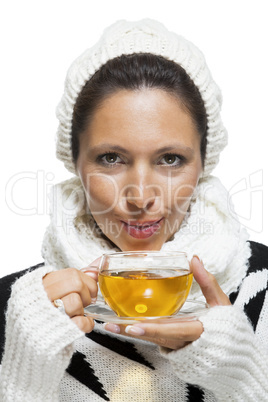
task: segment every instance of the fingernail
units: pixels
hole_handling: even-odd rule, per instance
[[[203,265],[204,265],[202,260],[196,255],[193,255],[193,258],[195,258]]]
[[[120,328],[119,326],[115,324],[105,323],[103,326],[105,330],[110,331],[110,332],[119,334],[120,332]]]
[[[145,334],[145,333],[144,329],[139,327],[135,326],[128,325],[125,329],[125,332],[128,334],[137,335],[141,336]]]

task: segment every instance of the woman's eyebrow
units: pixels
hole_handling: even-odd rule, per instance
[[[97,145],[90,148],[91,151],[96,153],[106,151],[113,151],[125,153],[129,152],[129,150],[119,145],[117,145],[109,143],[103,143],[98,145]],[[155,152],[160,153],[170,152],[174,152],[180,150],[190,153],[194,153],[194,150],[190,147],[180,143],[174,143],[174,144],[167,146],[155,149]]]
[[[177,152],[175,151],[181,150],[192,154],[194,153],[194,149],[188,146],[184,145],[180,143],[176,143],[169,146],[167,146],[157,149],[156,151],[160,153],[169,152]]]
[[[129,152],[125,148],[119,145],[112,144],[108,143],[103,143],[92,147],[90,147],[90,150],[93,152],[97,152],[95,153],[106,151],[110,151],[125,152]]]

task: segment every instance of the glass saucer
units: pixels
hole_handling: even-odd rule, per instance
[[[138,323],[156,323],[154,322],[168,323],[182,321],[190,321],[197,320],[201,315],[206,314],[210,307],[207,303],[199,301],[191,300],[187,300],[179,311],[173,315],[169,316],[147,317],[120,317],[115,314],[105,302],[99,300],[94,304],[92,304],[84,308],[84,315],[92,318],[97,321],[113,323],[118,324],[126,324],[126,325]]]

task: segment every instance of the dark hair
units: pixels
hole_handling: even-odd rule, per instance
[[[206,148],[207,119],[205,107],[199,91],[192,80],[183,68],[175,62],[168,60],[163,57],[145,53],[137,53],[130,55],[123,55],[110,60],[99,69],[87,82],[80,93],[74,106],[72,126],[72,152],[74,163],[76,163],[79,153],[79,135],[85,130],[88,125],[90,118],[95,111],[108,96],[122,89],[129,90],[136,90],[144,88],[154,88],[161,89],[165,91],[179,99],[183,107],[188,111],[194,122],[201,137],[201,149],[200,149],[203,166],[205,158]]]

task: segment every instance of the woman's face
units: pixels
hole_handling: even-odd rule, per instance
[[[196,186],[202,169],[200,150],[200,136],[190,116],[181,106],[176,98],[160,89],[144,89],[136,91],[121,90],[107,98],[95,112],[86,130],[80,135],[80,148],[77,163],[77,171],[82,181],[91,213],[102,231],[110,240],[122,250],[159,250],[166,241],[178,230],[190,204],[191,197]]]

